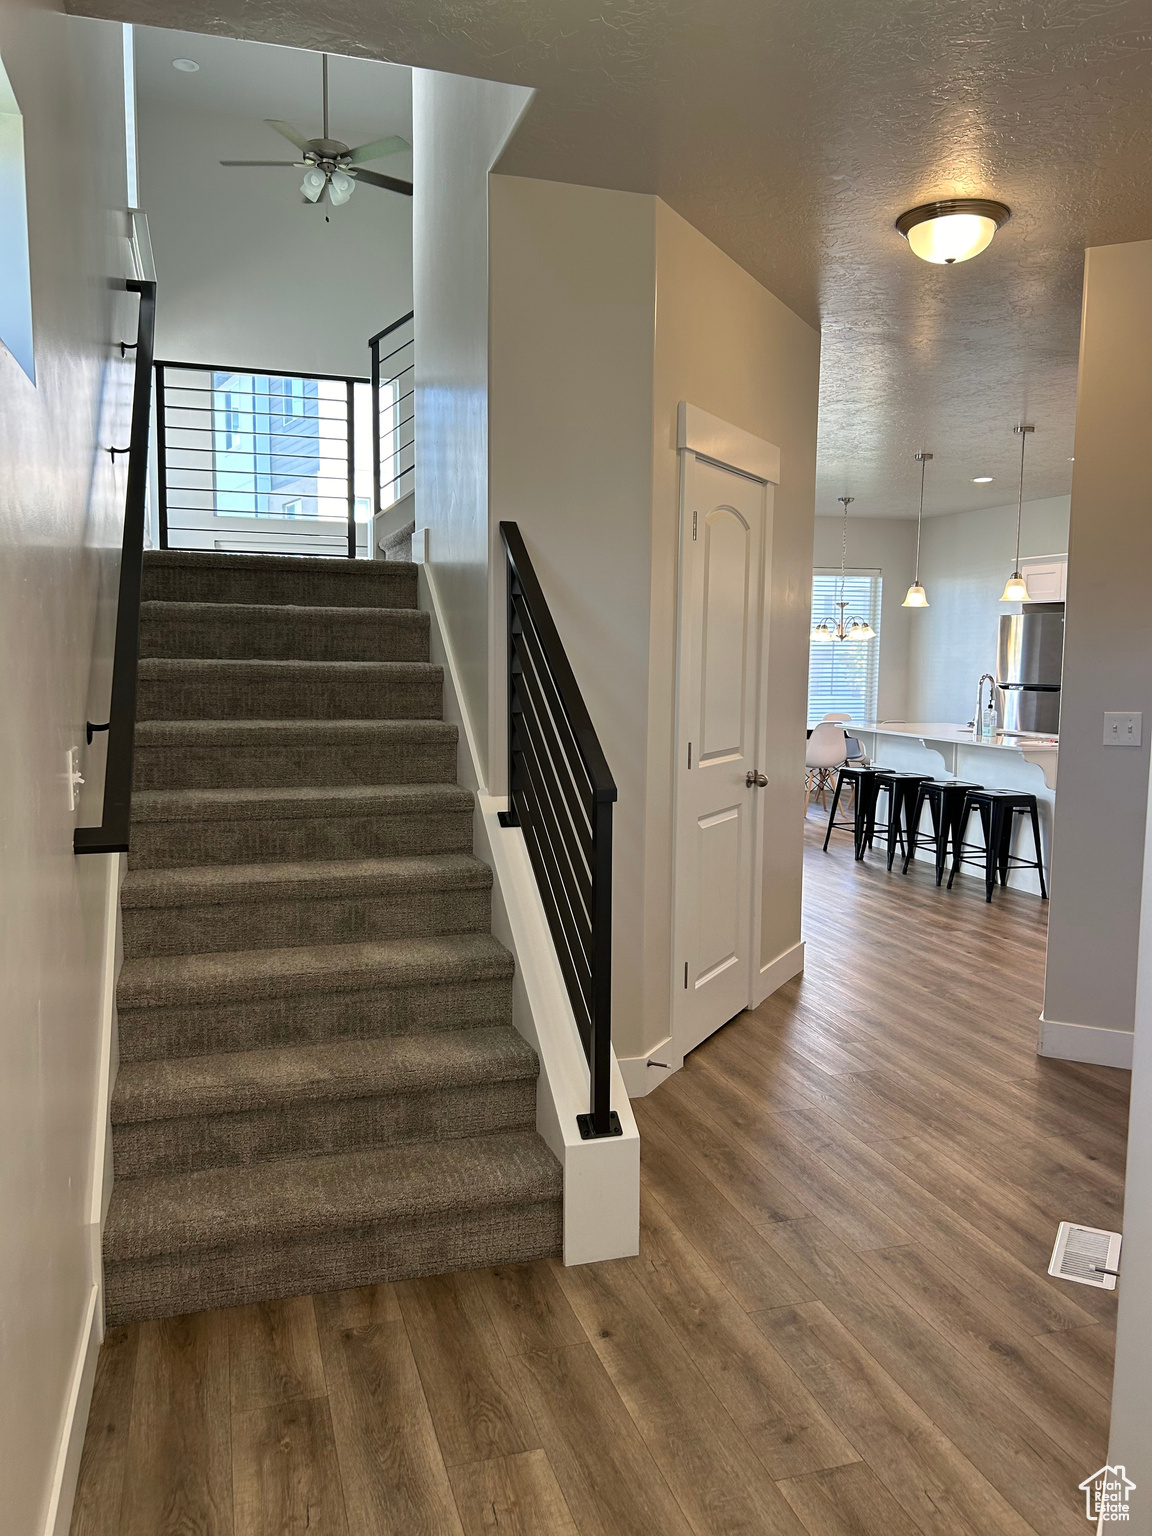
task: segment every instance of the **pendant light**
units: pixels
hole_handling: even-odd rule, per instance
[[[925,590],[919,580],[919,560],[923,512],[926,462],[933,458],[933,454],[921,450],[914,456],[921,465],[921,480],[920,499],[917,528],[917,537],[914,581],[908,590],[902,606],[908,608],[927,608],[929,605]]]
[[[1034,425],[1019,424],[1014,428],[1014,432],[1021,436],[1021,452],[1015,563],[1012,575],[1007,582],[1000,599],[1001,602],[1030,601],[1030,596],[1026,582],[1020,571],[1020,549],[1025,451],[1028,434],[1034,433]]]
[[[856,616],[846,618],[847,600],[844,595],[846,579],[846,547],[848,506],[855,499],[849,495],[837,498],[843,506],[842,559],[839,587],[839,596],[833,605],[837,610],[837,617],[825,616],[811,631],[810,640],[815,643],[826,644],[845,641],[864,642],[876,637],[876,632],[869,622]]]

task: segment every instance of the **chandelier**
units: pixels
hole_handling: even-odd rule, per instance
[[[846,583],[846,549],[848,506],[855,499],[850,496],[843,496],[837,499],[843,504],[844,514],[842,538],[842,563],[838,589],[839,595],[833,605],[837,611],[836,616],[825,616],[811,631],[811,641],[824,644],[847,641],[864,642],[875,638],[876,632],[866,619],[847,615],[848,602],[844,595]]]

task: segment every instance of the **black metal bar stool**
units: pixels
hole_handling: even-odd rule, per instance
[[[916,790],[909,820],[909,833],[902,873],[906,873],[916,853],[920,836],[920,825],[925,805],[930,808],[936,859],[936,885],[941,885],[951,842],[954,859],[960,854],[960,823],[966,791],[981,790],[984,786],[966,781],[926,779]]]
[[[880,792],[886,790],[888,797],[886,830],[882,832],[886,845],[888,870],[892,869],[897,843],[905,854],[907,849],[906,831],[911,829],[911,808],[920,785],[932,778],[929,774],[884,769],[878,776],[869,808],[865,842],[868,849],[872,847],[876,829],[876,814]]]
[[[851,828],[853,832],[855,859],[862,860],[869,813],[875,806],[875,782],[883,771],[873,765],[844,764],[837,771],[837,779],[823,848],[826,852],[832,831]],[[835,820],[842,792],[846,786],[852,787],[854,798],[852,819]]]
[[[1036,798],[1034,794],[1005,790],[966,790],[959,827],[959,840],[948,881],[949,890],[962,862],[983,862],[985,867],[986,899],[990,903],[998,872],[1002,887],[1011,869],[1036,869],[1038,875],[1042,899],[1047,899]],[[1034,840],[1035,860],[1028,860],[1010,852],[1016,814],[1030,816]],[[965,843],[964,838],[970,814],[974,808],[979,812],[985,839],[984,850]]]

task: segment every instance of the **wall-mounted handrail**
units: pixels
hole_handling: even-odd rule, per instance
[[[518,526],[510,521],[499,523],[507,558],[508,648],[508,748],[509,810],[500,814],[501,824],[522,829],[589,1065],[591,1110],[577,1119],[583,1138],[622,1134],[618,1115],[611,1107],[612,810],[618,791]]]
[[[124,535],[120,569],[101,825],[75,828],[74,851],[80,853],[128,852],[133,775],[143,551],[147,509],[148,452],[157,288],[153,275],[128,278],[125,287],[140,296],[125,504]],[[151,263],[145,260],[141,269],[150,274]]]

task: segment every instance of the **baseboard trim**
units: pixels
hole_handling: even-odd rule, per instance
[[[66,1401],[61,1434],[42,1531],[44,1536],[69,1536],[80,1462],[91,1403],[101,1336],[100,1292],[98,1285],[91,1285],[86,1303]]]
[[[1036,1053],[1044,1057],[1131,1070],[1132,1064],[1134,1033],[1110,1028],[1049,1020],[1041,1013]]]
[[[756,1007],[781,986],[804,970],[805,958],[805,944],[802,939],[761,968],[758,976],[755,980],[752,1006]]]

